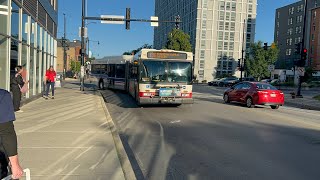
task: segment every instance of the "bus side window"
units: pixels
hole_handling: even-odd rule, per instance
[[[115,77],[115,65],[114,64],[110,64],[109,67],[110,67],[110,71],[108,72],[108,76],[111,77]]]
[[[116,65],[116,78],[125,78],[125,65],[121,64],[117,64],[119,65]]]

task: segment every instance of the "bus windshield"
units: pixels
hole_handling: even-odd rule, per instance
[[[172,83],[191,82],[192,80],[192,66],[190,62],[182,62],[154,61],[143,61],[141,69],[141,81],[144,82],[168,82]]]

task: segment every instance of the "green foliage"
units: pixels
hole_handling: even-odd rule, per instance
[[[320,95],[316,96],[313,98],[319,101],[320,101]]]
[[[312,81],[313,77],[313,74],[317,72],[310,67],[307,67],[305,70],[305,74],[303,78],[302,79],[303,82],[308,82]]]
[[[247,61],[246,62],[246,70],[248,74],[248,76],[251,76],[258,80],[265,78],[270,76],[270,72],[268,70],[268,65],[274,64],[277,59],[279,52],[279,50],[274,43],[272,47],[267,50],[264,50],[262,46],[263,44],[260,40],[259,42],[252,44],[248,53],[249,56],[246,57]]]
[[[70,60],[72,61],[70,63],[71,71],[75,73],[80,72],[81,68],[81,62],[79,61]]]
[[[185,33],[181,30],[177,29],[173,29],[169,34],[165,48],[168,49],[180,51],[185,51],[190,52],[192,51],[192,47],[190,41],[190,36],[186,33]]]
[[[140,47],[134,50],[125,52],[124,51],[123,55],[135,55],[137,53],[142,49],[152,49],[153,47],[154,46],[147,44],[145,44]]]

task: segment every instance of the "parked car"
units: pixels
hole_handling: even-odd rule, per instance
[[[269,83],[273,80],[271,79],[265,79],[261,80],[262,83],[266,83],[271,84]]]
[[[243,78],[243,81],[249,82],[253,82],[257,81],[253,78],[251,77],[250,77]]]
[[[215,86],[219,85],[217,84],[220,80],[222,78],[217,78],[212,81],[208,82],[208,85],[211,86]]]
[[[269,84],[265,83],[257,82],[242,82],[233,86],[227,90],[225,92],[223,98],[225,102],[226,103],[233,102],[237,102],[245,104],[249,108],[253,107],[256,105],[268,105],[273,109],[277,109],[281,106],[284,105],[284,95],[282,91],[278,90],[273,86]]]
[[[238,83],[239,81],[239,79],[234,77],[229,77],[227,78],[223,78],[218,81],[220,82],[217,82],[218,86],[223,87],[227,87],[232,86]]]

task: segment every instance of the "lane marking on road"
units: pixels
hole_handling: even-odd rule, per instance
[[[82,156],[84,154],[89,151],[94,147],[92,146],[88,148],[77,156],[77,157],[74,158],[74,160],[76,160]]]
[[[169,122],[172,124],[179,123],[182,121],[180,120],[177,120]]]
[[[108,150],[106,150],[96,164],[93,165],[88,169],[93,170],[97,167],[97,166],[101,164],[107,156],[108,153],[109,155],[110,151]]]

